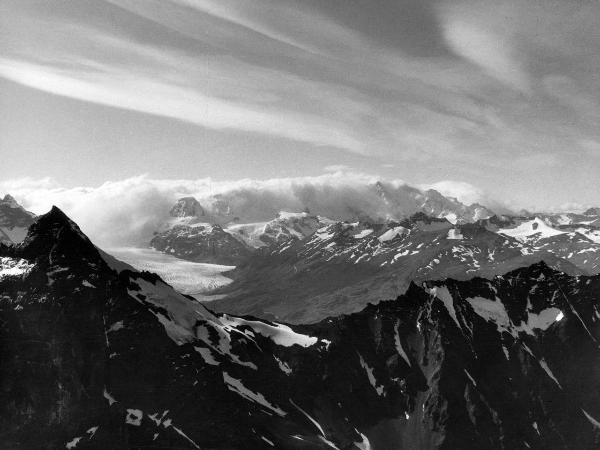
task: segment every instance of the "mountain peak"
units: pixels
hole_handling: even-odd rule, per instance
[[[24,214],[30,217],[36,217],[33,213],[26,211],[16,200],[16,199],[9,194],[5,194],[4,198],[0,199],[0,209],[4,211],[5,215],[7,213],[12,215],[16,214],[20,214],[20,215]]]
[[[206,212],[200,203],[192,196],[184,197],[179,199],[169,212],[172,217],[198,217],[205,216]]]
[[[596,216],[600,215],[600,207],[594,207],[587,209],[584,213],[584,215],[589,216]]]
[[[21,242],[25,237],[27,233],[27,228],[34,222],[35,216],[33,213],[26,211],[11,195],[7,194],[2,198],[0,198],[0,241],[11,244]]]
[[[506,274],[505,277],[513,277],[517,279],[521,278],[538,279],[541,277],[544,278],[553,278],[562,273],[549,265],[544,260],[540,260],[540,261],[529,266],[520,268]]]
[[[15,199],[15,198],[10,195],[11,194],[6,194],[2,200],[1,202],[8,205],[9,206],[15,208],[19,208],[21,207]]]
[[[103,261],[97,249],[74,222],[57,206],[53,206],[49,212],[39,217],[29,228],[27,235],[24,240],[18,247],[25,257],[37,259],[48,257],[49,262],[53,264],[66,265],[70,262],[85,260],[96,263]]]

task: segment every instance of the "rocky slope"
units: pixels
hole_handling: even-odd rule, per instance
[[[239,198],[219,198],[216,206],[203,206],[192,197],[180,199],[171,212],[172,218],[150,243],[153,248],[186,260],[239,266],[229,275],[235,282],[213,294],[224,297],[210,305],[217,310],[301,323],[318,321],[330,314],[352,313],[361,310],[367,303],[395,297],[405,291],[411,280],[441,279],[452,277],[464,279],[475,276],[489,277],[542,260],[572,275],[600,273],[600,230],[589,224],[595,219],[594,209],[583,214],[545,215],[525,217],[489,216],[490,211],[478,205],[465,206],[434,191],[422,192],[406,186],[393,188],[377,182],[373,187],[377,200],[383,202],[388,211],[409,211],[417,200],[421,211],[407,219],[370,220],[366,211],[354,210],[354,222],[333,220],[309,212],[293,213],[279,212],[276,218],[265,222],[243,223],[236,215]]]
[[[313,325],[296,326],[212,313],[197,302],[174,291],[154,274],[113,270],[79,229],[57,208],[32,225],[24,243],[14,246],[0,245],[0,384],[0,435],[4,448],[84,448],[321,449],[589,449],[600,446],[600,305],[600,277],[571,277],[539,263],[489,280],[443,281],[414,284],[398,299],[369,306],[359,313],[327,319]]]
[[[274,248],[264,249],[230,275],[235,281],[217,292],[227,297],[211,303],[211,308],[237,314],[248,314],[296,323],[304,323],[318,321],[331,314],[340,314],[360,311],[367,303],[395,297],[407,289],[411,281],[448,278],[466,279],[476,276],[490,277],[543,260],[553,267],[574,275],[588,273],[585,266],[576,266],[565,252],[559,253],[554,245],[545,246],[547,242],[532,242],[503,234],[495,223],[506,224],[496,219],[471,224],[453,225],[445,219],[435,219],[421,213],[401,222],[384,224],[335,223],[321,229],[306,239],[290,241]],[[600,253],[580,253],[595,263],[600,262]],[[582,249],[594,250],[600,246],[589,242]]]
[[[35,215],[27,211],[19,205],[13,197],[6,193],[4,198],[0,200],[0,242],[10,243],[22,241],[25,237],[29,226],[34,222]]]

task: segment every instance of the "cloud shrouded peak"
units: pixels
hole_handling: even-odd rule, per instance
[[[190,210],[206,214],[207,219],[226,221],[237,220],[243,223],[273,220],[281,211],[292,212],[307,211],[336,220],[368,220],[372,221],[399,220],[420,211],[439,216],[453,214],[473,215],[475,211],[455,200],[444,197],[436,191],[426,191],[408,185],[401,181],[383,180],[368,175],[338,172],[314,177],[261,180],[244,180],[229,182],[216,182],[209,179],[195,180],[156,180],[145,177],[137,177],[103,184],[97,187],[83,187],[69,188],[24,180],[7,181],[0,184],[0,190],[12,193],[27,208],[37,213],[44,213],[53,205],[57,205],[76,221],[93,240],[101,245],[146,245],[153,233],[173,214],[189,214]]]

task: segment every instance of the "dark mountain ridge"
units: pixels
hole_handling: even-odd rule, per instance
[[[168,448],[239,449],[282,448],[395,449],[596,448],[600,442],[599,307],[600,277],[570,277],[541,263],[492,279],[450,280],[411,285],[399,299],[372,305],[357,313],[326,319],[316,324],[291,327],[283,324],[213,313],[192,299],[175,292],[154,274],[113,270],[77,226],[55,207],[34,224],[22,245],[0,245],[0,384],[0,435],[4,448]]]

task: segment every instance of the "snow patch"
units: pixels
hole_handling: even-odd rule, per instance
[[[372,448],[369,439],[364,434],[357,431],[360,435],[362,440],[361,442],[354,442],[354,444],[358,449],[363,450],[371,450]]]
[[[108,402],[110,407],[111,406],[118,401],[115,400],[115,399],[105,388],[103,392],[103,396]]]
[[[373,233],[373,230],[371,229],[366,229],[353,236],[354,239],[361,239],[368,236]]]
[[[79,437],[76,437],[67,443],[65,447],[68,449],[71,449],[76,448],[76,447],[81,440],[83,438]]]
[[[367,375],[369,381],[371,385],[375,390],[379,396],[385,396],[384,385],[378,386],[377,381],[374,375],[374,369],[369,366],[365,361],[359,352],[360,363]]]
[[[466,369],[463,369],[465,373],[474,386],[476,387],[477,385],[476,381],[474,379]]]
[[[485,320],[496,324],[499,332],[505,331],[509,331],[511,323],[503,303],[498,300],[494,301],[481,297],[466,298],[466,300],[472,307],[475,313],[477,314]]]
[[[525,331],[530,334],[534,334],[530,331],[536,329],[546,330],[554,323],[559,321],[565,316],[559,308],[552,307],[543,310],[538,314],[530,312],[528,314],[528,320],[526,324],[522,322],[521,326],[516,328],[519,331]]]
[[[206,363],[210,365],[214,365],[216,366],[220,364],[213,356],[209,348],[198,347],[194,346],[195,351],[199,353],[205,362]]]
[[[291,328],[285,325],[275,323],[271,325],[258,321],[253,321],[229,316],[225,313],[220,320],[226,326],[237,328],[235,327],[246,326],[258,333],[273,340],[278,345],[289,347],[296,345],[303,347],[309,347],[318,342],[318,338],[294,332]]]
[[[550,369],[548,365],[544,359],[542,358],[539,362],[539,363],[542,368],[547,374],[558,386],[558,387],[562,389],[562,387],[559,382]]]
[[[515,228],[503,229],[498,230],[499,233],[512,237],[518,240],[523,241],[532,236],[537,235],[541,238],[546,238],[564,234],[565,232],[557,230],[548,226],[544,221],[536,217],[534,220],[524,222]]]
[[[141,426],[141,421],[143,416],[143,412],[141,410],[133,409],[127,409],[127,414],[125,419],[125,423],[128,424],[135,426]]]
[[[398,352],[406,362],[410,368],[411,364],[410,361],[407,355],[402,346],[400,338],[399,331],[400,321],[397,321],[395,328],[395,342],[396,348]]]
[[[385,242],[393,240],[394,238],[407,232],[406,228],[402,226],[397,226],[387,231],[378,237],[379,242]]]
[[[582,408],[580,408],[581,410],[589,421],[597,428],[600,429],[600,422],[594,418]]]
[[[114,332],[124,328],[124,325],[122,320],[113,324],[107,331],[107,333],[110,332]]]
[[[454,228],[448,231],[447,238],[449,240],[462,240],[464,237],[460,232],[458,229]]]
[[[298,405],[290,398],[289,400],[292,405],[308,418],[311,422],[319,431],[323,437],[325,437],[325,433],[321,425],[303,409]]]
[[[448,290],[444,285],[439,287],[434,287],[428,290],[429,294],[437,298],[442,301],[452,319],[453,319],[459,329],[462,329],[458,321],[454,307],[454,304],[452,296]]]
[[[280,370],[286,374],[286,375],[290,375],[292,372],[292,370],[287,363],[274,356],[274,357],[278,364]]]
[[[283,418],[287,413],[278,407],[271,405],[265,398],[262,394],[253,392],[244,386],[241,381],[230,376],[227,372],[223,372],[223,378],[229,389],[239,395],[248,400],[259,404],[272,411]]]
[[[33,269],[35,265],[28,263],[28,261],[24,259],[18,259],[7,257],[0,257],[0,280],[6,277],[18,276],[22,276],[27,274]]]
[[[275,444],[271,441],[265,437],[261,435],[261,439],[272,447],[275,447]]]

